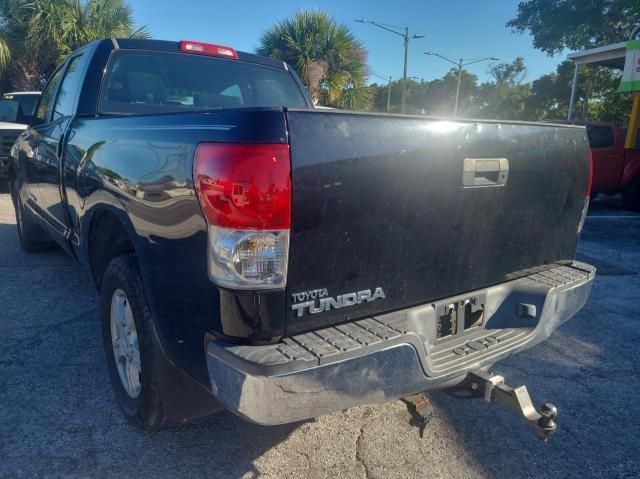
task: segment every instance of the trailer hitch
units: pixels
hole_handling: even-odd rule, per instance
[[[423,438],[424,431],[434,414],[433,408],[429,399],[422,393],[411,395],[401,399],[405,404],[411,416],[410,425],[418,428],[420,438]]]
[[[504,377],[480,370],[469,372],[465,385],[466,389],[475,397],[483,397],[486,402],[494,401],[504,405],[519,413],[527,425],[534,429],[542,440],[546,442],[556,429],[557,408],[552,403],[544,403],[538,411],[534,407],[526,386],[521,386],[513,388],[505,384]]]

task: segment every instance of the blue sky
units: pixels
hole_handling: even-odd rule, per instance
[[[397,78],[402,76],[403,56],[402,38],[370,25],[354,23],[355,18],[365,18],[385,23],[411,27],[409,31],[426,35],[425,39],[413,40],[409,48],[409,75],[429,80],[443,76],[451,65],[435,57],[425,56],[423,52],[431,50],[448,56],[472,58],[495,57],[506,62],[523,55],[528,69],[526,81],[531,81],[546,73],[553,71],[558,63],[565,59],[566,54],[550,57],[532,47],[532,38],[527,34],[513,34],[504,24],[515,16],[518,0],[443,0],[346,1],[300,1],[258,0],[217,2],[213,0],[190,0],[182,2],[163,0],[131,0],[137,22],[148,26],[155,38],[170,40],[190,39],[229,45],[239,50],[252,52],[257,46],[260,36],[273,23],[303,8],[316,8],[326,10],[339,21],[347,24],[368,50],[370,68],[378,75]],[[487,79],[487,63],[469,66],[469,71],[479,76],[481,81]],[[372,76],[371,81],[382,81]]]

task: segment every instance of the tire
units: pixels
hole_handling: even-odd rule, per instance
[[[624,206],[629,210],[637,212],[640,212],[640,177],[636,177],[625,189],[622,194]]]
[[[24,207],[21,202],[16,189],[15,182],[12,182],[10,188],[15,211],[17,231],[21,249],[27,252],[34,252],[52,249],[56,244],[48,238],[46,233],[40,226],[36,224],[34,220],[26,215]]]
[[[101,289],[101,317],[103,340],[107,364],[112,386],[117,403],[127,419],[136,426],[145,430],[156,430],[165,426],[163,405],[160,391],[156,357],[158,353],[153,334],[152,314],[144,292],[143,286],[136,259],[133,254],[126,254],[115,258],[109,263],[104,274]],[[123,319],[120,314],[123,307],[125,319],[120,322],[121,330],[116,326],[112,329],[112,312],[115,318],[113,322],[118,323],[118,318]],[[127,329],[123,326],[127,321],[128,316],[129,334],[121,334]],[[138,352],[138,360],[136,365],[135,355],[136,343]],[[130,314],[125,312],[128,304]],[[122,302],[124,294],[124,306]],[[125,359],[129,353],[129,359]]]

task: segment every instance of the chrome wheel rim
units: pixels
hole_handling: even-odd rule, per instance
[[[110,319],[111,339],[116,365],[121,382],[125,390],[130,397],[135,399],[139,396],[141,389],[141,366],[138,337],[132,311],[127,296],[121,289],[117,289],[113,294],[111,302]]]

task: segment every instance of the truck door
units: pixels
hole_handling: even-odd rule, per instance
[[[22,142],[23,146],[19,153],[20,159],[18,166],[22,181],[23,201],[40,216],[43,216],[42,206],[42,199],[40,185],[43,175],[43,166],[41,162],[42,158],[38,153],[39,138],[40,134],[38,130],[48,122],[56,92],[60,84],[64,69],[60,66],[52,75],[43,91],[35,112],[35,116],[38,122],[38,126],[29,127],[26,132],[26,139]]]
[[[62,158],[64,153],[64,138],[75,111],[76,103],[84,71],[85,56],[81,53],[69,58],[61,70],[63,75],[50,110],[42,123],[32,128],[35,132],[33,137],[35,156],[38,172],[38,184],[40,197],[38,201],[38,211],[48,228],[54,230],[52,236],[62,246],[67,248],[66,240],[69,232],[69,224],[63,195],[64,187],[61,180]]]

